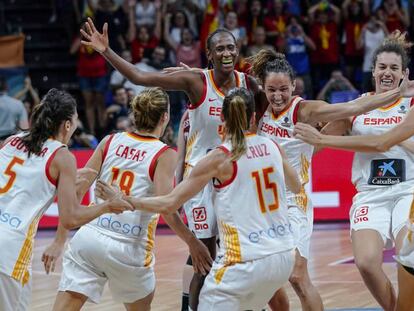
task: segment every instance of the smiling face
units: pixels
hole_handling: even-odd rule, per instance
[[[233,72],[236,60],[238,55],[238,51],[234,37],[230,34],[226,32],[219,32],[212,37],[210,46],[207,51],[208,60],[213,64],[214,68],[220,71],[227,72]]]
[[[397,88],[400,82],[403,77],[402,60],[401,56],[393,52],[383,52],[378,55],[373,72],[373,76],[375,80],[375,88],[377,93],[381,93]]]
[[[267,74],[264,86],[266,97],[271,106],[273,113],[277,114],[284,110],[290,102],[292,97],[292,94],[295,88],[295,82],[291,80],[288,74],[280,72],[280,73],[271,72]]]

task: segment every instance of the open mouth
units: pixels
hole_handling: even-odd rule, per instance
[[[380,81],[380,85],[384,87],[392,87],[394,84],[394,80],[390,79],[381,79]]]
[[[225,58],[227,59],[222,59],[222,65],[227,67],[228,66],[233,66],[233,59],[231,58]]]

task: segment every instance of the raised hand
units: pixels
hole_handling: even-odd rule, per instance
[[[414,97],[414,82],[413,80],[409,80],[409,69],[406,69],[406,71],[404,75],[404,77],[400,85],[401,95],[403,97]]]
[[[210,270],[213,261],[211,257],[210,253],[207,247],[199,240],[197,239],[195,237],[189,245],[189,249],[192,260],[193,270],[194,268],[195,273],[199,273],[203,275],[207,275]]]
[[[47,275],[48,274],[55,271],[55,267],[57,259],[61,256],[63,250],[65,245],[65,243],[58,242],[54,241],[51,245],[46,248],[42,255],[41,260],[43,262],[45,271]]]
[[[85,26],[86,32],[84,29],[80,29],[80,31],[84,39],[85,40],[81,40],[81,44],[92,47],[96,51],[100,53],[104,53],[109,47],[108,30],[108,25],[106,22],[103,27],[103,33],[99,33],[96,28],[91,18],[88,18],[86,24],[85,22]]]
[[[312,126],[308,124],[298,122],[295,126],[294,130],[294,134],[296,138],[300,139],[307,143],[315,146],[319,146],[322,142],[322,140],[323,134],[322,134],[316,129]]]

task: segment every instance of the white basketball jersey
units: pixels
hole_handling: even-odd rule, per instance
[[[189,112],[190,128],[186,147],[185,168],[184,176],[188,176],[193,166],[211,150],[220,145],[222,141],[221,136],[222,129],[221,113],[225,95],[221,91],[214,81],[213,70],[204,70],[201,74],[204,81],[204,92],[200,102],[189,106]],[[246,74],[234,71],[237,87],[243,87],[247,88],[247,79]]]
[[[414,167],[414,155],[403,147],[396,145],[386,152],[380,153],[368,153],[356,152],[354,157],[352,171],[352,180],[358,191],[360,191],[387,186],[414,179],[414,173],[412,168]],[[394,103],[386,107],[374,110],[354,118],[352,125],[352,135],[379,135],[386,132],[401,122],[406,115],[412,103],[411,98],[401,98]],[[412,136],[409,140],[413,140]]]
[[[251,134],[246,135],[247,151],[243,156],[233,163],[234,173],[231,179],[222,183],[214,182],[213,201],[214,208],[216,212],[221,244],[219,256],[224,256],[225,265],[257,259],[276,253],[285,251],[294,248],[293,236],[288,217],[285,192],[285,180],[281,155],[276,144],[267,138]],[[231,150],[230,142],[226,142],[218,147],[228,154]]]
[[[64,146],[61,142],[50,139],[43,144],[40,155],[31,154],[29,158],[27,150],[21,139],[23,133],[12,138],[0,151],[0,248],[3,250],[0,257],[0,272],[8,275],[24,284],[28,282],[30,276],[34,237],[37,231],[38,221],[53,201],[56,193],[56,181],[49,175],[49,166],[57,150]]]
[[[143,136],[133,133],[123,132],[111,135],[104,148],[104,157],[99,178],[108,183],[115,183],[126,195],[130,195],[136,197],[146,197],[153,196],[154,192],[153,179],[158,158],[169,147],[158,139],[153,137]],[[154,243],[154,235],[158,220],[159,214],[152,213],[141,211],[127,211],[117,215],[110,213],[102,215],[86,225],[94,228],[102,233],[122,242],[130,242],[137,246],[137,253],[133,256],[146,267],[153,263],[153,255],[152,251]],[[94,202],[101,202],[98,198]]]
[[[277,117],[270,111],[266,110],[258,125],[258,134],[269,138],[281,146],[287,154],[287,158],[298,174],[302,184],[302,188],[300,194],[295,194],[286,189],[288,206],[297,206],[306,211],[307,206],[311,206],[309,197],[306,192],[304,187],[309,181],[309,169],[311,162],[314,149],[312,145],[306,143],[299,139],[296,139],[293,134],[294,126],[297,121],[297,115],[299,104],[304,100],[300,97],[293,97],[290,104]]]

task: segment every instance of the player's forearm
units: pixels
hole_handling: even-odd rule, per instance
[[[64,244],[66,241],[69,230],[68,230],[64,227],[60,221],[59,222],[55,236],[54,242],[61,244]]]
[[[375,135],[365,136],[339,136],[323,135],[319,146],[353,151],[360,152],[382,152],[386,151],[387,147],[384,142],[380,137]]]
[[[88,206],[83,206],[79,205],[76,207],[74,207],[72,212],[69,216],[62,219],[62,224],[64,228],[68,230],[77,228],[89,222],[105,213],[109,212],[109,208],[110,202],[105,202],[100,204]]]
[[[136,209],[154,213],[159,213],[166,214],[173,213],[177,211],[180,205],[175,204],[168,194],[164,196],[161,196],[149,198],[137,198],[129,196],[124,198]]]
[[[397,100],[401,97],[401,92],[400,88],[396,88],[396,89],[380,94],[365,96],[360,97],[352,101],[350,105],[351,110],[349,115],[343,117],[349,117],[355,115],[355,116],[378,108],[387,105],[391,104]]]
[[[178,212],[176,212],[172,214],[164,214],[162,215],[164,219],[168,225],[177,235],[180,238],[188,245],[192,242],[195,237],[185,224],[184,224],[179,215]]]

